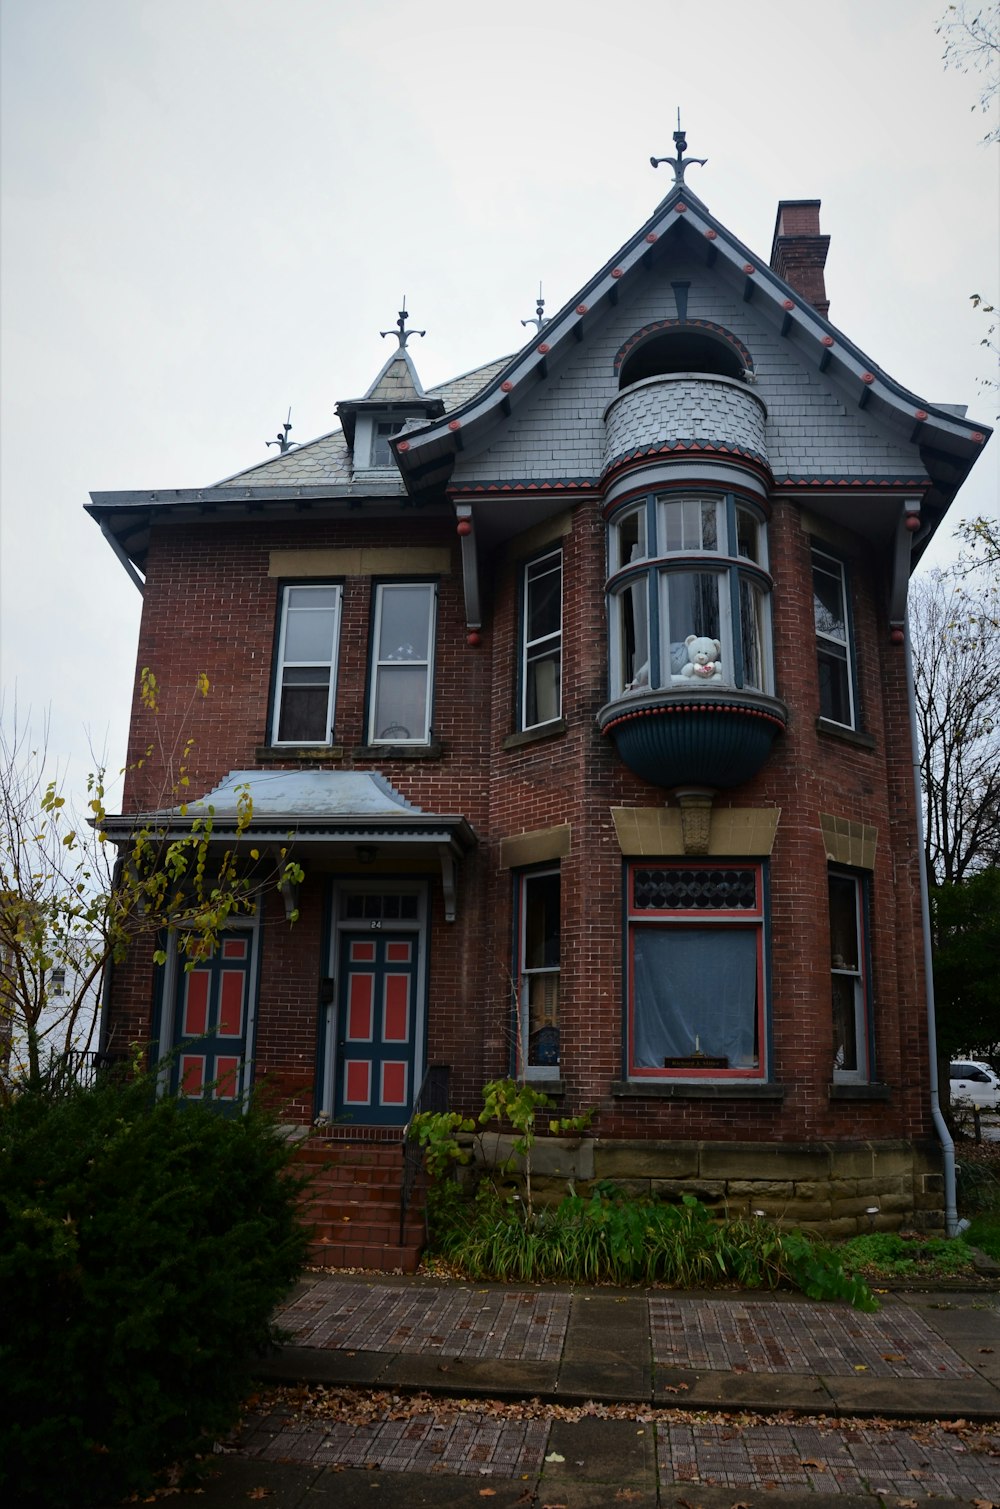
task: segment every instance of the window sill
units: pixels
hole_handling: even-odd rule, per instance
[[[341,760],[345,753],[343,744],[324,745],[269,745],[256,748],[254,753],[256,761],[260,764],[267,763],[298,762],[318,763]]]
[[[744,1082],[709,1083],[648,1081],[625,1081],[612,1084],[612,1097],[619,1099],[745,1099],[780,1102],[785,1098],[785,1086],[774,1083]]]
[[[554,1097],[563,1097],[566,1092],[566,1085],[564,1080],[560,1078],[538,1078],[528,1077],[522,1082],[527,1088]]]
[[[881,1083],[864,1083],[836,1082],[829,1085],[829,1095],[831,1100],[840,1101],[875,1101],[886,1102],[891,1099],[891,1089],[889,1085]]]
[[[566,720],[561,717],[544,724],[506,736],[502,743],[502,748],[506,750],[516,749],[542,741],[565,733],[567,728]]]
[[[871,735],[824,718],[819,716],[816,720],[816,728],[819,733],[833,737],[860,748],[874,750],[876,746],[875,738]]]
[[[356,746],[349,751],[354,760],[438,760],[444,757],[444,747],[440,742],[424,745],[403,745],[381,744]]]

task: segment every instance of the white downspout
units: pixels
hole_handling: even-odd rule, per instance
[[[956,1186],[955,1145],[940,1106],[931,926],[923,815],[923,802],[909,618],[907,614],[904,624],[905,666],[915,798],[918,847],[919,877],[926,999],[930,1078],[930,1102],[933,1121],[941,1144],[943,1159],[946,1232],[949,1237],[957,1236],[958,1222]]]

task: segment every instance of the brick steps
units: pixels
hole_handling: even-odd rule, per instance
[[[400,1244],[399,1218],[403,1165],[400,1147],[312,1139],[299,1146],[295,1158],[311,1179],[300,1198],[303,1215],[313,1229],[307,1255],[310,1263],[323,1267],[415,1272],[424,1243],[423,1180],[416,1186]]]

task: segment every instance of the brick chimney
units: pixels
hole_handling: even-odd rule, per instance
[[[779,201],[770,258],[771,268],[826,317],[830,309],[825,289],[824,269],[831,237],[820,235],[819,219],[820,200]]]

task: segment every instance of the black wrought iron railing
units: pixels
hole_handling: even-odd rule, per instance
[[[423,1164],[423,1151],[419,1142],[411,1138],[412,1119],[421,1111],[447,1112],[449,1108],[449,1088],[450,1066],[443,1064],[435,1064],[428,1067],[412,1108],[410,1122],[403,1128],[402,1139],[403,1174],[401,1184],[400,1207],[399,1244],[404,1245],[405,1223],[415,1185]]]

